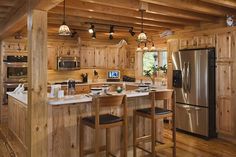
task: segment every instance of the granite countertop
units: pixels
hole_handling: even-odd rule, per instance
[[[58,105],[73,104],[82,103],[91,102],[92,100],[92,96],[88,94],[80,94],[78,95],[68,95],[62,98],[48,98],[48,104],[51,105]],[[28,95],[27,97],[27,92],[25,92],[20,94],[16,94],[12,92],[7,92],[8,95],[12,97],[25,104],[29,103],[27,101]],[[138,97],[142,96],[146,96],[150,93],[148,92],[143,92],[131,91],[127,91],[122,93],[127,95],[127,98]],[[170,89],[160,88],[159,88],[155,90],[158,91],[168,90]],[[111,93],[109,94],[118,94],[115,92]]]

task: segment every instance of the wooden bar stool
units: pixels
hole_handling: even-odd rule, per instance
[[[149,108],[140,109],[134,110],[133,118],[134,116],[133,125],[133,151],[134,157],[138,156],[137,155],[137,148],[138,148],[148,153],[150,153],[152,157],[156,157],[156,151],[159,150],[172,147],[173,157],[177,156],[176,155],[176,136],[175,115],[175,94],[173,90],[168,89],[164,91],[160,91],[152,92],[149,94],[151,101],[151,107]],[[163,142],[156,141],[156,123],[158,119],[161,119],[168,118],[171,117],[172,121],[172,141],[165,143],[161,143]],[[150,119],[151,121],[151,135],[139,137],[137,137],[137,127],[136,129],[137,124],[137,120],[138,116],[139,116]],[[163,108],[156,107],[156,100],[170,101],[171,103],[172,109],[170,110]],[[147,140],[151,140],[151,151],[147,150],[139,145],[140,142],[147,141]]]
[[[81,118],[80,125],[80,157],[84,157],[85,153],[84,152],[84,127],[85,125],[95,129],[95,152],[95,156],[98,157],[100,156],[100,143],[99,145],[100,139],[100,129],[106,129],[106,157],[112,156],[114,157],[115,156],[111,153],[110,146],[110,136],[111,128],[119,126],[123,126],[123,150],[120,152],[124,152],[120,155],[123,157],[127,157],[127,112],[126,99],[126,95],[111,95],[109,96],[99,96],[93,97],[92,102],[92,106],[95,107],[95,115],[93,116]],[[101,109],[107,107],[118,107],[122,108],[123,115],[121,117],[111,114],[100,114]]]

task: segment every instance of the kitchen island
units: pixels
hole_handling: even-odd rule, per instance
[[[54,157],[79,157],[79,134],[80,118],[86,116],[92,115],[94,113],[93,109],[91,105],[92,97],[87,94],[80,94],[78,95],[70,96],[66,96],[61,99],[53,98],[49,98],[48,101],[48,148],[49,156]],[[11,130],[18,138],[26,148],[26,140],[27,136],[26,132],[27,118],[27,94],[20,94],[8,93],[9,97],[9,127]],[[148,96],[150,92],[125,91],[127,92],[123,93],[127,95],[128,119],[128,140],[130,148],[132,148],[132,133],[133,135],[132,120],[133,110],[135,109],[148,107],[150,102]],[[120,128],[119,127],[112,129],[112,138],[111,136],[112,144],[111,148],[114,154],[118,154],[122,138],[120,138]],[[140,119],[138,127],[140,136],[141,135],[150,133],[150,123],[148,120]],[[86,128],[85,148],[92,150],[94,142],[93,131],[88,128]],[[107,113],[107,112],[119,115],[119,109],[113,108],[108,107],[101,112]],[[160,120],[157,129],[157,135],[160,135],[163,130],[163,125],[162,120]],[[105,138],[103,130],[101,133],[102,137],[101,146],[105,146]],[[162,136],[158,136],[158,140],[162,140]],[[165,89],[159,89],[162,90],[167,90]],[[158,105],[162,105],[161,103]]]

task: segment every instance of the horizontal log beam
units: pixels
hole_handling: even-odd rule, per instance
[[[214,22],[218,20],[218,18],[214,16],[206,16],[206,14],[204,14],[188,11],[182,10],[177,8],[169,7],[164,7],[160,5],[149,4],[148,7],[148,12],[156,14],[165,15],[181,18],[189,19],[193,20],[208,21],[214,21]],[[79,0],[85,2],[90,2],[96,4],[101,4],[103,5],[115,7],[128,9],[133,10],[139,10],[140,6],[139,1],[135,0],[121,0],[117,1],[103,0]]]
[[[5,19],[7,20],[1,23],[3,23],[0,27],[0,39],[3,39],[11,35],[20,30],[24,27],[26,26],[27,16],[28,4],[26,0],[19,0],[17,4],[15,5],[15,9],[12,10],[8,15],[9,18]],[[58,4],[64,0],[32,0],[29,5],[31,9],[46,10],[48,10],[54,7]]]
[[[71,10],[67,10],[67,17],[69,16],[73,16],[78,18],[78,16],[80,17],[84,17],[90,19],[96,19],[107,20],[111,21],[116,22],[130,23],[141,24],[141,21],[142,20],[129,17],[121,16],[115,16],[107,14],[102,13],[98,13],[90,11],[86,11],[77,9],[69,9]],[[160,22],[149,20],[144,20],[144,25],[154,26],[158,27],[169,28],[184,28],[184,26],[179,24],[174,24],[162,22]],[[60,8],[52,8],[54,9],[50,10],[50,13],[54,13],[61,16],[62,18],[63,13],[62,13]]]
[[[230,14],[235,14],[235,12],[236,10],[229,8],[221,7],[223,6],[214,5],[197,0],[185,1],[187,0],[167,0],[169,1],[163,0],[141,0],[141,1],[154,4],[160,5],[168,7],[176,8],[180,8],[184,10],[201,13],[211,15],[225,17],[225,15]]]
[[[137,19],[140,19],[140,12],[135,10],[121,8],[108,6],[99,4],[89,3],[91,2],[73,1],[68,1],[66,7],[69,9],[67,10],[74,9],[78,9],[86,11],[92,11],[98,13],[105,13],[107,14],[119,16],[120,15],[128,17],[133,17]],[[199,25],[199,22],[195,20],[189,20],[181,18],[171,17],[172,16],[161,15],[144,12],[144,19],[156,21],[169,23],[184,24],[184,25],[188,24],[195,25]],[[64,5],[59,5],[58,8],[59,6],[61,11],[63,6]]]
[[[230,0],[201,0],[201,1],[209,3],[218,5],[223,6],[230,8],[236,9],[236,1]]]

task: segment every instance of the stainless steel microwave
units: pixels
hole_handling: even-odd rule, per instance
[[[80,62],[78,57],[58,57],[57,60],[57,70],[75,70],[80,69]]]

